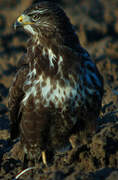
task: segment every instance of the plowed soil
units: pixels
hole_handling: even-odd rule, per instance
[[[88,51],[90,53],[93,60],[96,64],[104,79],[104,87],[105,91],[100,116],[98,120],[98,125],[97,130],[90,143],[82,145],[64,154],[55,154],[53,164],[45,168],[41,161],[38,168],[28,172],[21,176],[19,179],[26,180],[118,180],[118,1],[116,0],[88,0],[84,1],[80,0],[64,0],[60,2],[67,14],[70,18],[75,27],[81,43]],[[16,156],[11,153],[14,149],[13,149],[17,142],[10,142],[9,128],[8,111],[7,105],[9,88],[16,70],[16,64],[21,55],[26,51],[26,41],[28,37],[24,32],[15,32],[13,29],[13,24],[18,16],[32,3],[32,0],[25,1],[21,0],[0,0],[0,179],[5,180],[9,180],[14,179],[17,174],[22,170],[22,163]]]

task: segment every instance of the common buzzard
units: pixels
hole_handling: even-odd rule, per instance
[[[95,131],[96,122],[101,108],[101,102],[103,94],[103,83],[102,78],[96,66],[92,61],[87,51],[81,47],[79,40],[72,25],[64,12],[57,4],[46,1],[32,5],[31,7],[24,11],[22,15],[17,20],[14,26],[16,29],[21,28],[29,34],[30,38],[27,44],[27,53],[23,55],[19,62],[18,69],[9,92],[9,104],[8,102],[11,127],[11,138],[14,139],[20,136],[20,141],[23,146],[24,151],[30,159],[35,159],[39,160],[41,153],[44,164],[46,164],[46,153],[48,150],[57,151],[63,151],[68,149],[70,142],[74,147],[71,137],[74,134],[81,134],[78,132],[83,132],[87,136],[91,134]]]

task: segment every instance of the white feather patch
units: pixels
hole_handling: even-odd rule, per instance
[[[48,53],[50,64],[51,67],[54,67],[54,61],[56,60],[56,56],[51,49],[48,49]]]
[[[61,66],[63,61],[63,57],[61,56],[59,57],[58,66],[58,73],[62,71],[61,70],[62,66]]]
[[[24,29],[33,35],[37,34],[36,33],[33,29],[31,25],[27,24],[29,25],[24,25]]]
[[[37,93],[36,86],[36,85],[39,81],[40,80],[36,80],[32,82],[31,80],[33,76],[34,78],[36,74],[36,69],[34,68],[33,70],[28,73],[27,78],[29,78],[25,81],[24,85],[31,85],[32,83],[32,87],[31,87],[26,91],[25,96],[22,102],[23,102],[24,105],[26,105],[27,101],[31,94],[35,97]]]

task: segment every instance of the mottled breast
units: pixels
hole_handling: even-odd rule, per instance
[[[60,79],[58,80],[52,79],[49,77],[45,77],[43,73],[38,76],[39,77],[35,79],[31,78],[36,74],[36,69],[33,69],[32,72],[31,72],[28,74],[29,78],[25,83],[24,88],[26,92],[25,91],[25,96],[22,102],[25,106],[27,103],[29,98],[32,97],[34,100],[36,105],[40,103],[43,104],[44,107],[47,107],[51,105],[49,104],[54,104],[55,107],[58,108],[62,107],[62,104],[64,104],[70,100],[73,101],[74,101],[77,97],[79,101],[79,92],[78,94],[79,85],[77,82],[76,84],[73,78],[73,82],[74,86],[71,86],[70,81],[66,79]]]

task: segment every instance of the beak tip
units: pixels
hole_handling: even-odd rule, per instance
[[[13,26],[14,28],[14,30],[16,30],[22,26],[21,23],[20,23],[17,21],[16,21]]]

